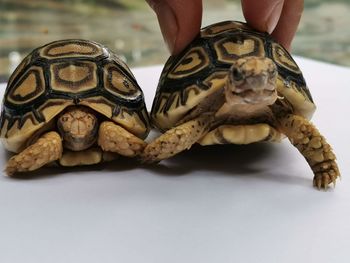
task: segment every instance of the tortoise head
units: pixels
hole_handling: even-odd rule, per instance
[[[98,120],[96,116],[93,111],[86,107],[80,106],[73,106],[67,108],[59,117],[57,121],[57,127],[63,139],[63,144],[65,148],[75,151],[83,150],[88,148],[95,143],[97,137],[98,129]]]
[[[277,98],[276,82],[277,78],[277,68],[275,64],[271,59],[264,57],[245,57],[239,59],[231,66],[227,80],[227,85],[225,85],[225,95],[228,104],[261,104],[270,105],[274,103]]]

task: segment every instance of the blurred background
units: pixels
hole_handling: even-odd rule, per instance
[[[146,66],[156,64],[163,64],[169,55],[164,45],[156,17],[144,0],[0,0],[0,81],[5,81],[24,56],[34,48],[54,40],[69,38],[81,38],[93,40],[104,44],[124,58],[131,67]],[[298,55],[345,66],[350,66],[350,0],[305,0],[305,7],[303,17],[293,44],[293,53]],[[240,4],[240,0],[203,0],[204,7],[203,26],[223,20],[243,20]]]

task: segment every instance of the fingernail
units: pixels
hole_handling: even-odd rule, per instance
[[[157,15],[160,27],[164,40],[171,54],[172,53],[173,53],[175,47],[178,30],[178,27],[176,18],[174,13],[170,6],[165,2],[163,1],[160,5],[159,3],[155,9],[155,11]]]

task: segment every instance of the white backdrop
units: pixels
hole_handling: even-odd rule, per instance
[[[197,147],[157,166],[145,167],[130,159],[121,159],[115,163],[74,169],[47,168],[38,172],[36,176],[26,179],[11,179],[0,175],[0,262],[9,263],[66,262],[142,263],[243,262],[248,263],[279,262],[327,262],[350,263],[350,167],[349,160],[350,108],[349,104],[350,90],[350,69],[338,67],[304,59],[296,58],[303,71],[318,107],[313,120],[335,149],[343,177],[335,189],[327,192],[315,190],[312,186],[312,173],[304,159],[287,140],[279,144],[261,144],[245,146],[229,146]],[[147,103],[150,109],[161,67],[134,69],[140,85],[144,90]],[[8,155],[0,148],[0,166],[4,167]]]

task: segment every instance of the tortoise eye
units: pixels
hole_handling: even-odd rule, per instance
[[[243,79],[243,75],[242,75],[241,71],[236,68],[233,70],[233,77],[235,81],[239,81]]]
[[[67,122],[69,118],[66,116],[62,116],[61,119],[63,122]]]

